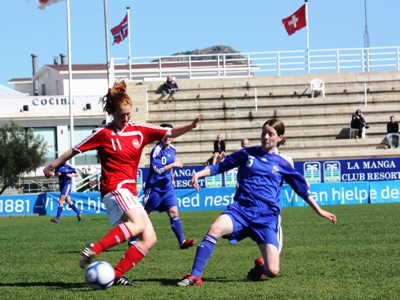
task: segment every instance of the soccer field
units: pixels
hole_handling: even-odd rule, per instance
[[[141,263],[127,273],[127,277],[138,283],[133,287],[113,287],[104,291],[91,291],[84,282],[84,271],[78,267],[78,258],[83,244],[99,240],[109,229],[107,216],[84,216],[82,222],[77,222],[76,217],[62,217],[59,224],[50,223],[50,216],[0,218],[0,299],[193,299],[400,299],[400,204],[369,204],[323,207],[337,215],[339,224],[335,225],[317,215],[308,207],[286,208],[282,211],[284,240],[281,256],[281,269],[278,277],[254,282],[247,281],[246,276],[256,257],[260,256],[257,246],[249,239],[231,247],[225,239],[219,239],[213,255],[203,273],[203,286],[181,288],[175,286],[181,276],[190,272],[196,249],[180,250],[173,234],[166,214],[154,214],[152,220],[158,236],[158,242]],[[180,213],[187,238],[196,237],[199,243],[209,226],[221,211]],[[126,250],[128,244],[124,243],[100,255],[99,259],[115,265]]]

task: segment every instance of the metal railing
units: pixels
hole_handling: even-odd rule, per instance
[[[219,54],[163,56],[152,56],[125,58],[110,58],[110,83],[116,79],[123,78],[135,81],[163,79],[169,75],[179,78],[241,77],[248,76],[273,76],[307,74],[328,73],[359,72],[388,71],[400,71],[400,45],[391,47],[353,48],[315,50],[306,50],[262,52]]]
[[[100,187],[101,173],[96,173],[86,176],[88,177],[82,178],[78,181],[78,179],[75,186],[75,191],[86,192],[96,191],[100,191]]]

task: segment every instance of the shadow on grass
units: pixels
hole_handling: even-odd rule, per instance
[[[56,288],[63,289],[77,289],[88,288],[87,284],[83,283],[76,283],[56,282],[27,282],[5,283],[1,283],[0,281],[0,287],[31,287],[40,286]]]

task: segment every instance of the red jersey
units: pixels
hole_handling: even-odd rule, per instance
[[[152,142],[161,140],[169,130],[169,128],[160,127],[152,125],[130,121],[125,129],[122,131],[114,126],[113,122],[109,123],[104,127],[95,131],[85,139],[75,146],[73,149],[82,153],[91,150],[97,150],[100,157],[102,170],[101,187],[101,193],[103,197],[110,192],[122,187],[130,190],[133,195],[137,195],[136,188],[136,182],[139,163],[143,148],[148,144]]]

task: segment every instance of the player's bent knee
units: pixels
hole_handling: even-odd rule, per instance
[[[129,221],[125,223],[129,230],[132,236],[136,236],[145,232],[146,228],[146,224],[143,222],[133,222]]]
[[[148,251],[155,245],[157,241],[157,237],[154,231],[152,232],[154,233],[148,233],[144,235],[143,236],[141,241],[142,245],[142,247],[146,249]]]
[[[222,233],[223,228],[217,224],[212,224],[209,229],[208,234],[209,234],[218,238],[219,237],[223,234]]]

